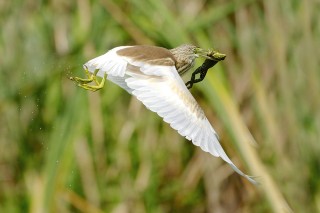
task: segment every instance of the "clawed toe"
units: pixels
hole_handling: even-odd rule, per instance
[[[104,76],[100,83],[96,76],[98,72],[96,69],[92,75],[88,70],[89,69],[85,69],[87,77],[86,79],[77,77],[69,77],[69,79],[76,82],[78,86],[87,90],[93,91],[94,92],[103,88],[104,84],[105,84],[106,74]],[[88,83],[91,83],[92,81],[93,85]]]

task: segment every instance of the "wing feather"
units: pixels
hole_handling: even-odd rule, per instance
[[[133,94],[132,93],[133,90],[127,86],[127,85],[125,81],[125,78],[126,80],[127,76],[122,77],[118,76],[109,75],[108,74],[107,79],[116,84],[127,91],[129,94]]]
[[[133,89],[133,93],[147,108],[161,116],[165,122],[169,123],[171,127],[175,129],[183,136],[192,141],[194,145],[199,146],[203,151],[208,152],[215,156],[219,156],[225,161],[238,173],[248,179],[251,183],[257,183],[251,177],[243,173],[237,168],[226,154],[219,142],[216,133],[207,119],[202,110],[186,87],[176,70],[174,66],[151,66],[145,65],[140,68],[141,72],[140,74],[127,72],[130,77],[125,80],[129,88]]]
[[[93,73],[97,68],[99,71],[97,74],[97,76],[103,77],[105,73],[109,75],[124,77],[127,65],[127,61],[123,58],[118,56],[116,52],[121,49],[128,47],[126,46],[122,46],[113,49],[104,54],[91,60],[84,64],[85,69],[87,67],[89,71],[89,72]]]

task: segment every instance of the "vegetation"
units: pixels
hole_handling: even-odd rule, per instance
[[[0,212],[229,212],[320,212],[320,132],[320,59],[320,26],[319,1],[255,1],[251,0],[235,1],[134,0],[130,1],[95,0],[61,1],[14,0],[0,2],[0,156]],[[205,48],[214,48],[227,55],[226,59],[210,69],[204,81],[194,86],[191,91],[202,107],[220,136],[221,142],[232,159],[242,170],[257,177],[261,184],[256,187],[235,173],[221,160],[203,152],[175,132],[154,113],[147,110],[140,102],[112,83],[108,83],[102,91],[94,93],[83,90],[68,80],[68,76],[84,76],[82,64],[116,46],[135,44],[151,44],[171,48],[183,43],[192,43]],[[197,67],[204,61],[198,60]]]

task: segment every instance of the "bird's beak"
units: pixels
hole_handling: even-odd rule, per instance
[[[196,51],[196,54],[200,57],[204,57],[204,58],[216,61],[220,61],[225,59],[226,55],[218,52],[219,51],[212,50],[214,49],[205,50],[200,48],[196,48],[195,53]]]

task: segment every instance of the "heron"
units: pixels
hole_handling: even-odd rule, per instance
[[[226,55],[213,50],[206,50],[190,44],[184,44],[172,49],[168,49],[161,47],[144,45],[115,47],[104,54],[86,62],[83,66],[88,78],[70,77],[70,79],[74,81],[81,87],[87,90],[96,91],[104,87],[106,79],[116,84],[138,99],[150,110],[158,114],[166,122],[181,135],[198,147],[216,157],[221,157],[224,161],[230,165],[235,172],[249,180],[253,184],[257,183],[253,177],[244,173],[230,160],[219,141],[219,137],[207,118],[205,114],[188,89],[195,83],[203,80],[207,70],[219,61],[224,59]],[[200,67],[200,78],[196,78],[196,71],[191,79],[186,85],[181,77],[195,65],[195,59],[200,57],[205,58],[205,63]],[[97,76],[103,78],[100,82]]]

